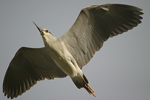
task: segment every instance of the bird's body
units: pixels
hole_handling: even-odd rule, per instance
[[[71,77],[77,76],[78,72],[80,73],[82,72],[78,65],[77,64],[75,60],[68,50],[67,49],[63,42],[58,41],[51,44],[52,45],[47,44],[46,47],[47,48],[50,55],[58,67],[65,72],[65,74],[69,75]]]
[[[56,38],[51,34],[48,32],[49,33],[41,34],[46,48],[51,57],[59,68],[62,70],[63,70],[63,72],[71,77],[73,77],[77,75],[79,73],[77,72],[82,72],[78,65],[77,64],[75,60],[66,47],[63,42],[64,41],[61,41],[57,38]],[[76,71],[79,70],[81,71]]]
[[[141,9],[133,6],[120,4],[106,4],[102,5],[99,5],[87,7],[82,9],[77,19],[71,28],[64,35],[59,38],[54,37],[48,30],[40,28],[39,26],[34,23],[40,32],[44,43],[46,47],[40,48],[33,48],[23,47],[19,49],[14,57],[10,63],[5,76],[3,84],[3,91],[6,96],[12,98],[16,97],[32,87],[37,81],[42,80],[46,78],[48,79],[61,78],[69,76],[77,87],[78,88],[85,88],[91,95],[95,96],[94,92],[88,84],[88,81],[81,69],[85,65],[91,60],[96,51],[100,50],[104,42],[109,38],[117,35],[127,31],[135,27],[140,23],[142,18],[140,15],[142,15]]]
[[[44,42],[46,48],[50,56],[58,67],[67,75],[70,76],[73,81],[78,88],[84,87],[86,90],[94,96],[95,96],[94,91],[89,87],[88,82],[86,78],[82,72],[82,71],[78,65],[76,61],[65,45],[63,41],[59,40],[59,38],[55,38],[52,34],[50,34],[48,30],[44,29],[42,29],[34,23],[36,25],[40,32]]]

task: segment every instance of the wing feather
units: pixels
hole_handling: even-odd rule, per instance
[[[23,47],[19,49],[14,57],[10,63],[10,64],[5,75],[4,81],[3,84],[3,91],[6,97],[6,94],[9,99],[9,97],[13,98],[18,96],[25,92],[25,91],[30,89],[30,87],[31,87],[39,81],[45,79],[45,78],[50,79],[65,77],[68,76],[63,72],[59,68],[54,62],[51,58],[47,51],[45,47],[43,48],[29,48]]]
[[[105,41],[110,37],[112,37],[127,31],[135,27],[140,23],[142,18],[140,15],[142,15],[141,9],[138,8],[133,6],[121,4],[103,4],[105,5],[100,5],[92,6],[82,9],[77,19],[73,25],[66,34],[65,34],[61,37],[60,38],[64,43],[69,51],[73,56],[77,62],[81,69],[85,64],[87,64],[88,63],[95,53],[97,51],[103,46],[104,41]]]

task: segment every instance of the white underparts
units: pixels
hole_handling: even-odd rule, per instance
[[[75,60],[66,47],[63,42],[60,42],[56,40],[55,42],[54,40],[52,44],[51,42],[46,36],[43,38],[45,45],[45,46],[48,50],[48,51],[50,54],[52,58],[58,67],[65,73],[71,77],[74,77],[79,75],[80,76],[84,74],[82,72]]]

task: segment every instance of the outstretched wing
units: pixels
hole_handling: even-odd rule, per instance
[[[143,18],[139,15],[142,15],[141,9],[138,8],[133,6],[120,4],[103,4],[105,5],[100,5],[92,6],[82,9],[77,19],[73,25],[68,32],[61,37],[60,38],[64,43],[69,51],[73,56],[77,62],[81,69],[85,64],[87,64],[88,63],[95,53],[97,51],[102,47],[104,41],[105,41],[110,37],[112,37],[127,31],[138,25],[138,24],[142,22],[140,20]]]
[[[68,76],[63,72],[61,70],[55,63],[51,58],[47,51],[45,47],[43,48],[29,48],[23,47],[19,49],[14,57],[10,63],[10,64],[7,70],[3,83],[3,91],[6,97],[6,94],[8,98],[10,97],[12,98],[17,97],[17,96],[22,94],[23,93],[39,81],[45,79],[45,78],[50,79],[65,77]]]

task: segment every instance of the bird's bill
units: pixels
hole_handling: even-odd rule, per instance
[[[44,31],[43,30],[43,29],[38,26],[35,22],[33,22],[40,32]]]

